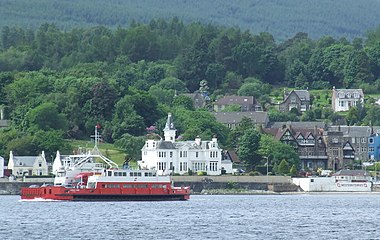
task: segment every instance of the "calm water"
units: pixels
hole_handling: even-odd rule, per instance
[[[0,196],[0,239],[122,239],[272,239],[380,239],[380,194],[331,194],[311,195],[303,194],[301,195],[259,195],[241,196],[235,195],[221,196],[193,195],[189,201],[171,202],[20,202],[18,196]]]

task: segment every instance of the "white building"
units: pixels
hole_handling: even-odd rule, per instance
[[[228,173],[232,173],[232,163],[230,160],[222,161],[222,149],[219,147],[216,136],[210,141],[203,141],[198,137],[193,141],[185,141],[177,142],[175,141],[176,131],[173,121],[172,115],[169,112],[164,132],[164,140],[147,140],[141,151],[142,151],[142,160],[138,162],[140,167],[146,169],[155,169],[159,175],[164,175],[172,173],[183,174],[188,173],[190,169],[193,172],[205,172],[209,175],[220,175],[223,168]]]
[[[0,178],[4,177],[4,158],[0,156]]]
[[[356,107],[359,103],[363,104],[364,102],[364,95],[362,89],[336,89],[333,86],[332,105],[334,112],[347,111],[352,107]]]
[[[12,151],[10,151],[10,153],[8,165],[8,169],[12,169],[12,174],[16,176],[21,176],[28,175],[26,176],[39,175],[48,175],[48,166],[45,157],[44,151],[42,151],[41,155],[37,156],[14,156]]]

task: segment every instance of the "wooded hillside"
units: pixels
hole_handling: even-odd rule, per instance
[[[0,28],[7,26],[25,27],[35,29],[45,22],[53,23],[61,29],[70,30],[76,27],[88,27],[101,25],[115,28],[119,26],[125,27],[130,25],[134,21],[141,23],[148,23],[153,19],[162,18],[168,20],[176,16],[186,23],[197,21],[230,27],[238,27],[244,30],[249,30],[255,34],[262,32],[270,32],[276,40],[283,41],[293,36],[299,32],[306,32],[314,39],[327,35],[337,38],[344,37],[351,39],[363,35],[367,30],[374,29],[380,22],[380,2],[376,0],[359,1],[355,0],[291,0],[287,1],[279,0],[241,0],[237,1],[217,0],[204,1],[200,0],[167,0],[163,1],[157,0],[127,0],[123,1],[113,0],[83,0],[79,1],[65,0],[2,0],[0,4]]]

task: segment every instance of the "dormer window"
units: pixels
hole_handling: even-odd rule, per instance
[[[354,92],[354,98],[359,98],[359,93],[358,92]]]
[[[351,93],[347,93],[347,98],[351,98]]]
[[[340,98],[344,98],[345,96],[343,92],[339,92],[338,97]]]

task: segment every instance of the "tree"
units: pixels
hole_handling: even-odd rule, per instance
[[[40,130],[48,131],[49,130],[61,130],[65,131],[67,127],[66,119],[64,115],[58,112],[57,107],[54,103],[48,102],[42,104],[35,108],[30,110],[27,114],[26,118],[29,123],[29,129],[33,132]]]
[[[254,124],[252,120],[253,119],[247,118],[249,117],[244,116],[241,121],[237,126],[236,128],[231,131],[230,130],[229,139],[229,147],[232,148],[236,149],[238,146],[239,139],[243,136],[246,131],[252,128],[254,128]]]
[[[292,167],[291,167],[289,172],[292,177],[298,176],[297,175],[297,168],[293,163]]]
[[[195,137],[199,136],[203,139],[210,139],[216,136],[220,145],[224,145],[227,141],[228,131],[229,131],[227,127],[221,123],[217,122],[214,115],[207,111],[203,110],[198,110],[194,111],[188,110],[184,108],[176,108],[173,114],[175,120],[175,126],[178,132],[184,140],[194,139]]]
[[[244,162],[248,169],[254,169],[255,166],[259,164],[262,158],[258,151],[260,144],[260,137],[261,137],[258,131],[253,128],[249,128],[239,140],[238,145],[238,155],[240,160]]]
[[[194,110],[194,105],[193,100],[189,97],[184,95],[175,96],[175,97],[173,101],[173,107],[180,107],[184,108],[188,110]]]
[[[116,141],[115,142],[115,146],[121,149],[127,154],[129,158],[133,160],[137,160],[141,159],[141,148],[144,146],[145,142],[145,137],[137,137],[126,133],[127,134],[122,135],[122,137]]]
[[[288,162],[284,159],[283,159],[278,166],[278,169],[277,170],[279,174],[284,175],[289,173],[289,167]]]
[[[367,113],[363,121],[365,124],[373,126],[379,126],[380,124],[380,106],[378,105],[373,105],[368,108]]]
[[[272,136],[263,134],[260,139],[260,146],[259,151],[260,155],[265,156],[269,158],[272,165],[280,166],[279,165],[281,160],[285,159],[288,163],[293,165],[298,166],[300,165],[300,161],[299,156],[296,152],[293,147],[287,144],[285,144],[276,139]]]

